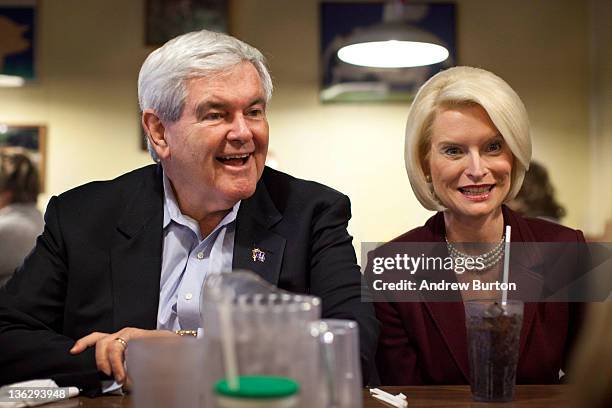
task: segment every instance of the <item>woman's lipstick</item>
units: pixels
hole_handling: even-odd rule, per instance
[[[489,197],[491,190],[496,186],[492,184],[484,184],[482,185],[468,185],[457,188],[463,195],[468,200],[477,202],[486,201]]]

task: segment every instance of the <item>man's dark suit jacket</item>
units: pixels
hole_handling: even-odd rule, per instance
[[[59,385],[75,385],[95,393],[100,385],[93,347],[74,357],[68,353],[75,340],[95,331],[112,333],[128,326],[155,330],[158,310],[162,251],[163,189],[161,168],[152,164],[107,182],[95,182],[76,188],[50,200],[45,216],[46,226],[34,249],[12,279],[0,292],[0,384],[35,378],[54,378]],[[251,270],[269,282],[288,291],[306,293],[322,297],[322,317],[353,319],[359,323],[362,364],[365,379],[372,367],[378,329],[372,305],[361,301],[361,276],[347,229],[350,216],[350,203],[348,197],[320,184],[297,179],[266,167],[253,197],[242,201],[237,217],[233,262],[233,268]],[[253,261],[252,251],[255,247],[266,252],[265,262]]]
[[[376,302],[375,306],[377,317],[381,323],[381,330],[376,358],[381,384],[388,385],[459,384],[469,384],[469,370],[464,309],[462,302]],[[524,384],[559,383],[559,369],[563,368],[579,325],[582,303],[525,303],[523,323],[520,339],[520,351],[517,372],[517,383]],[[504,223],[511,226],[511,242],[585,242],[581,232],[538,219],[524,218],[503,206]],[[437,213],[423,225],[397,238],[392,242],[444,242],[445,228],[443,213]],[[524,268],[532,268],[534,260],[522,260]]]

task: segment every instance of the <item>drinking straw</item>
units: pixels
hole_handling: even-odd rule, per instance
[[[238,372],[236,355],[234,338],[234,334],[232,318],[232,300],[233,296],[224,296],[224,298],[219,304],[219,313],[221,333],[221,342],[223,353],[224,366],[229,389],[236,390],[239,388],[238,379]]]
[[[374,389],[370,389],[370,393],[373,397],[385,402],[396,407],[403,408],[407,407],[408,405],[406,398],[402,393],[395,395],[386,392],[377,388],[372,388]]]
[[[504,260],[503,274],[502,297],[502,305],[505,306],[507,302],[507,286],[509,278],[510,249],[511,227],[507,224],[505,231],[505,237]]]
[[[386,403],[395,407],[402,408],[406,408],[408,405],[406,401],[395,399],[391,399],[380,394],[372,394],[372,397],[382,401]]]

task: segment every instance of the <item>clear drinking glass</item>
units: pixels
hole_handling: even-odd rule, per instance
[[[320,361],[320,384],[318,388],[324,401],[321,406],[333,408],[360,408],[362,404],[362,379],[360,361],[358,324],[352,320],[330,319],[324,319],[310,324],[310,333],[318,342]]]

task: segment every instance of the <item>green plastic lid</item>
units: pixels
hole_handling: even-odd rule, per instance
[[[296,381],[285,377],[261,376],[242,376],[238,378],[238,389],[234,390],[229,388],[227,380],[224,379],[217,382],[214,387],[216,393],[225,396],[239,398],[252,398],[256,399],[275,398],[279,398],[291,396],[298,393],[299,385]]]

